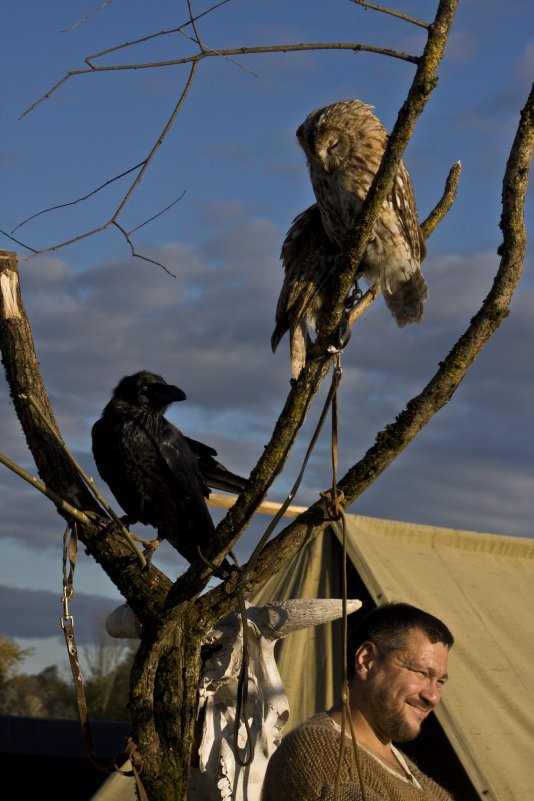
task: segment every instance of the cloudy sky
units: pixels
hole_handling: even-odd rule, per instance
[[[295,130],[313,108],[342,99],[359,98],[373,105],[386,126],[391,129],[415,71],[408,62],[372,54],[322,51],[204,60],[177,120],[119,221],[129,231],[186,193],[179,203],[133,235],[138,252],[163,264],[174,276],[145,261],[131,258],[127,244],[114,229],[20,263],[23,292],[44,377],[65,441],[89,474],[97,476],[90,450],[90,430],[120,377],[145,367],[183,388],[188,398],[168,415],[183,431],[214,446],[226,466],[247,476],[267,442],[290,386],[287,340],[271,355],[270,338],[281,280],[280,245],[293,218],[314,200]],[[381,430],[426,383],[481,304],[497,269],[501,183],[506,160],[534,72],[533,12],[530,0],[462,0],[435,90],[405,155],[422,219],[439,199],[449,167],[460,158],[464,168],[457,203],[430,241],[424,269],[430,292],[422,324],[398,330],[380,300],[356,327],[344,355],[340,396],[341,440],[339,473],[359,459]],[[4,190],[1,197],[0,226],[6,233],[37,211],[78,199],[144,160],[161,133],[184,86],[188,67],[177,66],[75,76],[22,120],[18,117],[70,70],[83,68],[85,57],[122,43],[181,26],[188,19],[186,2],[115,0],[82,23],[101,4],[95,0],[4,0],[0,147]],[[522,537],[532,537],[534,444],[532,411],[533,269],[532,249],[511,312],[451,401],[394,464],[351,509],[353,513]],[[32,673],[51,663],[68,664],[60,639],[63,521],[46,500],[1,466],[0,633],[37,650],[24,668]],[[425,41],[422,28],[359,7],[347,0],[231,0],[197,23],[205,45],[215,50],[233,47],[325,41],[367,43],[418,55]],[[39,216],[13,235],[35,250],[51,247],[106,223],[133,179],[129,175],[82,203]],[[91,558],[81,555],[75,578],[74,611],[79,642],[90,640],[95,622],[123,600]],[[94,64],[137,64],[185,57],[195,51],[188,38],[175,32],[110,54]],[[30,470],[34,469],[2,378],[0,386],[0,450]],[[312,503],[331,480],[327,433],[320,440],[295,503]],[[280,501],[295,477],[321,406],[319,395],[284,473],[269,496]],[[179,556],[163,544],[156,563],[172,577],[184,568]],[[434,3],[405,0],[389,6],[427,20]],[[268,520],[256,518],[237,550],[244,556]],[[0,245],[25,257],[30,251],[2,235]],[[196,14],[211,5],[194,0]]]

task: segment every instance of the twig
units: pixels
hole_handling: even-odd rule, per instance
[[[0,461],[13,472],[33,486],[52,501],[60,509],[76,520],[86,525],[90,523],[89,518],[83,513],[61,498],[51,490],[42,482],[14,462],[2,453],[0,453]]]
[[[32,220],[43,214],[56,210],[77,204],[86,200],[96,194],[107,186],[134,171],[142,166],[144,162],[143,161],[118,175],[106,181],[95,189],[73,201],[67,202],[50,207],[40,211],[32,215],[18,224],[11,232],[12,234]]]
[[[181,26],[176,28],[165,30],[139,38],[130,42],[126,42],[106,49],[97,53],[88,56],[83,60],[92,67],[91,60],[102,57],[112,52],[146,42],[156,38],[174,33],[180,33],[186,27],[192,24],[190,20]],[[230,2],[230,0],[222,0],[196,16],[195,20],[202,18],[218,8]]]
[[[192,84],[199,62],[194,62],[191,67],[190,73],[185,86],[175,107],[157,141],[144,161],[138,174],[113,215],[107,222],[97,228],[79,235],[61,243],[32,252],[37,255],[57,250],[82,239],[108,229],[112,225],[122,232],[131,248],[136,256],[159,266],[171,275],[173,275],[164,265],[135,253],[133,246],[124,229],[118,224],[117,220],[132,194],[142,179],[148,167],[172,125],[183,103]],[[33,258],[30,256],[25,259]]]
[[[69,32],[73,30],[82,24],[86,22],[107,6],[113,1],[111,0],[106,0],[102,4],[84,17],[77,22],[73,24],[69,27],[65,29],[60,30],[61,33]]]
[[[202,52],[204,52],[205,48],[201,40],[199,32],[196,25],[196,21],[192,11],[192,5],[191,0],[186,0],[187,2],[188,10],[190,19],[190,23],[193,29],[195,37],[194,40],[198,45]],[[180,30],[180,34],[184,32]]]
[[[429,238],[437,226],[448,212],[452,206],[456,198],[458,185],[461,174],[462,166],[460,161],[457,161],[452,167],[446,180],[444,192],[441,198],[425,220],[421,224],[421,229],[425,240]]]
[[[170,277],[176,278],[176,275],[169,270],[166,266],[159,262],[144,255],[140,254],[136,251],[134,246],[128,234],[125,230],[116,220],[111,223],[124,235],[126,241],[130,248],[132,257],[139,258],[147,262],[158,266],[164,270]]]
[[[0,229],[0,234],[5,236],[12,241],[20,246],[25,248],[31,251],[35,256],[39,252],[33,248],[17,239],[2,229]]]
[[[157,218],[165,213],[171,208],[175,205],[185,196],[186,190],[184,190],[173,202],[168,205],[163,209],[156,214],[149,218],[132,229],[128,230],[128,236],[137,231]]]
[[[201,45],[201,50],[204,54],[208,52],[212,55],[219,56],[223,58],[233,64],[239,67],[254,77],[258,78],[258,75],[251,70],[240,62],[228,56],[223,55],[221,52],[209,47],[205,47],[204,45]],[[184,30],[179,29],[178,32],[183,36],[189,40],[193,42],[198,43],[196,39],[183,31]]]
[[[158,139],[148,155],[140,172],[133,183],[113,216],[112,221],[115,221],[128,201],[133,192],[142,179],[144,174],[172,125],[180,109],[183,104],[191,86],[198,67],[198,62],[193,62],[189,75],[184,88],[176,105],[170,117]]]
[[[108,221],[108,222],[98,227],[58,244],[36,250],[32,248],[27,248],[32,250],[32,255],[23,257],[26,262],[36,255],[40,255],[58,250],[83,239],[94,235],[108,229],[112,223],[112,221]]]
[[[429,24],[408,15],[402,13],[373,3],[367,2],[367,0],[351,0],[352,2],[365,8],[368,8],[389,15],[399,18],[410,23],[424,28],[428,30]]]

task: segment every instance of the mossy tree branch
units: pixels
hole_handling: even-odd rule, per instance
[[[501,227],[503,240],[498,250],[501,257],[499,268],[489,292],[480,309],[421,393],[410,401],[394,422],[378,433],[374,444],[359,462],[349,469],[337,486],[342,506],[349,507],[379,477],[415,438],[419,432],[451,398],[475,360],[503,320],[508,316],[510,303],[520,278],[526,252],[526,235],[524,211],[530,164],[534,149],[534,86],[522,111],[518,128],[508,160],[503,181]],[[321,531],[329,522],[322,502],[318,501],[279,534],[263,551],[261,563],[247,578],[246,592],[250,593],[257,589],[310,539]],[[224,607],[226,602],[223,588],[217,587],[202,599],[203,604]]]

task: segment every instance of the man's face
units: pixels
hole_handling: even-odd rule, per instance
[[[431,643],[423,632],[417,629],[409,631],[404,649],[383,653],[378,653],[375,665],[369,675],[368,694],[370,722],[379,738],[384,742],[392,741],[400,743],[413,739],[418,735],[423,721],[440,700],[441,689],[447,679],[448,647],[443,643]]]

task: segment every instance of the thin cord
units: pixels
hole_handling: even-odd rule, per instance
[[[309,445],[299,473],[295,482],[290,492],[264,533],[254,550],[248,563],[249,568],[253,561],[263,549],[274,529],[284,514],[297,492],[303,477],[306,467],[323,425],[333,398],[337,390],[340,376],[334,368],[331,385],[315,430]]]
[[[338,424],[338,397],[337,390],[341,376],[340,353],[335,355],[335,367],[334,372],[338,374],[338,378],[335,391],[332,400],[332,483],[331,500],[335,519],[341,519],[342,529],[342,652],[343,675],[341,693],[342,707],[341,736],[334,791],[334,801],[338,801],[340,792],[342,767],[347,723],[347,719],[349,723],[355,761],[362,794],[362,801],[367,801],[359,751],[350,706],[350,696],[348,678],[348,654],[347,575],[347,542],[346,519],[343,506],[338,495],[337,484],[337,470],[339,447]]]

